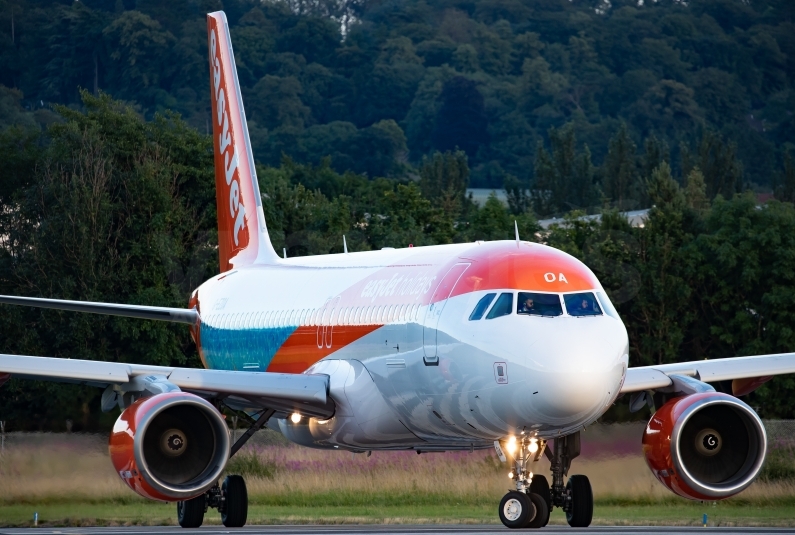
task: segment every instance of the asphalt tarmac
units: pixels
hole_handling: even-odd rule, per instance
[[[561,526],[551,526],[538,530],[524,530],[513,532],[500,525],[343,525],[337,526],[307,525],[276,525],[272,526],[249,526],[237,529],[229,529],[218,526],[207,526],[197,529],[183,529],[179,527],[159,527],[153,526],[106,528],[20,528],[0,529],[0,535],[225,535],[229,534],[256,535],[284,534],[291,535],[334,535],[351,533],[355,534],[402,535],[443,535],[460,533],[483,535],[517,533],[613,533],[621,535],[649,534],[662,535],[676,535],[685,533],[740,534],[795,534],[795,528],[691,527],[627,527],[595,526],[577,529]]]

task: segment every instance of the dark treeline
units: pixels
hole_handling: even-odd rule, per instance
[[[205,133],[210,119],[205,12],[223,8],[227,13],[257,158],[265,164],[278,167],[284,154],[301,163],[319,166],[325,157],[335,172],[394,177],[410,176],[432,153],[459,149],[468,156],[471,186],[508,187],[517,192],[532,188],[531,202],[538,215],[560,214],[570,209],[609,205],[622,208],[647,207],[646,184],[651,172],[640,161],[648,148],[669,155],[674,175],[683,177],[696,165],[703,172],[709,198],[751,189],[771,190],[795,141],[795,6],[790,0],[599,1],[565,0],[309,0],[102,0],[64,1],[0,0],[0,122],[44,125],[58,119],[49,108],[52,103],[80,107],[79,87],[97,94],[100,90],[129,103],[147,118],[167,109],[179,112],[190,125]],[[568,156],[564,164],[554,158],[555,151]]]
[[[644,227],[633,227],[615,210],[604,210],[599,221],[576,219],[582,212],[573,211],[563,223],[541,230],[530,207],[533,200],[520,188],[508,190],[508,207],[492,196],[481,208],[465,196],[469,168],[464,151],[431,154],[420,161],[417,179],[376,178],[335,171],[326,159],[318,165],[300,164],[286,158],[279,167],[258,166],[266,216],[275,249],[287,248],[290,256],[341,252],[344,233],[351,251],[489,239],[513,239],[515,220],[523,239],[545,242],[583,259],[601,279],[629,329],[631,366],[795,350],[795,206],[777,199],[760,206],[752,193],[711,196],[695,155],[680,159],[673,167],[688,170],[685,176],[672,171],[670,157],[650,143],[638,167],[651,169],[639,192],[653,206]],[[185,307],[190,291],[217,271],[215,196],[210,137],[196,131],[174,114],[157,115],[150,121],[112,98],[84,93],[81,112],[62,106],[53,110],[60,118],[43,133],[12,126],[0,131],[0,152],[5,168],[0,190],[0,294]],[[19,307],[1,306],[0,311],[0,352],[169,365],[200,365],[184,325]],[[0,388],[0,419],[8,421],[9,429],[64,429],[64,420],[73,419],[75,430],[108,428],[114,415],[99,415],[99,389],[13,380]],[[749,397],[764,417],[795,417],[795,378],[780,376]],[[570,159],[570,133],[563,129],[540,160],[550,181],[583,170],[582,155]],[[778,180],[782,197],[795,193],[795,168],[790,161]]]

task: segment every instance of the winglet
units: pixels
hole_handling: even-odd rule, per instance
[[[222,272],[244,265],[259,263],[277,263],[279,259],[270,241],[265,221],[254,162],[227,21],[223,11],[207,14],[214,154],[216,187],[220,268]]]

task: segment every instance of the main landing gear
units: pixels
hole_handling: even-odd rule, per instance
[[[188,500],[177,503],[177,516],[179,525],[184,528],[197,528],[202,525],[205,514],[209,508],[216,508],[221,514],[222,523],[226,527],[243,527],[247,522],[248,498],[246,485],[242,475],[228,475],[219,487],[217,483],[204,494]],[[230,447],[230,458],[237,453],[240,449],[257,431],[263,427],[275,412],[271,409],[265,409],[259,413],[255,419],[245,413],[241,413],[250,423],[249,429]]]
[[[186,501],[177,502],[177,516],[179,525],[184,528],[197,528],[202,525],[205,514],[210,507],[219,509],[224,527],[243,527],[247,519],[248,501],[246,485],[243,478],[238,475],[229,475],[224,480],[221,486],[217,484],[204,494]]]
[[[515,482],[516,490],[509,491],[502,499],[499,506],[499,518],[505,526],[511,528],[539,528],[547,525],[553,507],[561,507],[566,514],[568,524],[573,527],[586,527],[590,525],[593,514],[593,496],[591,486],[587,477],[583,475],[572,475],[564,486],[563,482],[568,473],[572,461],[580,453],[579,432],[571,435],[553,440],[552,452],[546,446],[546,441],[523,435],[507,444],[508,452],[514,465],[509,477]],[[534,475],[529,469],[530,463],[538,461],[543,453],[551,462],[552,487],[544,475]]]

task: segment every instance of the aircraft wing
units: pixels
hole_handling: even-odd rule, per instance
[[[147,319],[185,323],[192,325],[196,324],[199,318],[199,314],[196,310],[190,309],[119,304],[35,298],[0,295],[0,304],[7,304],[64,310]]]
[[[296,411],[309,416],[330,417],[334,412],[334,404],[328,395],[329,379],[327,375],[214,370],[143,365],[81,360],[0,354],[0,377],[4,374],[21,378],[83,384],[100,387],[128,384],[137,377],[157,376],[166,380],[184,391],[195,393],[204,397],[221,397],[229,406],[269,408],[288,413]]]
[[[620,393],[627,393],[664,388],[673,384],[670,375],[674,374],[694,377],[706,383],[730,380],[761,378],[777,375],[795,373],[795,353],[777,354],[739,357],[697,361],[631,368],[627,370],[626,377]]]

